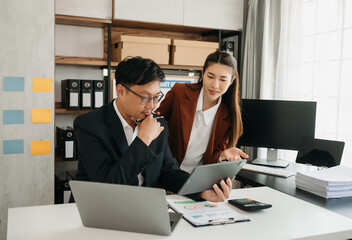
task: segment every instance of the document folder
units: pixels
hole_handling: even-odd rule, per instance
[[[57,150],[58,154],[61,158],[66,160],[69,159],[76,159],[76,142],[74,133],[74,129],[70,127],[67,127],[67,129],[63,129],[58,127],[56,127],[57,145]]]
[[[61,89],[62,107],[66,109],[80,109],[80,83],[78,79],[67,79],[61,81]]]
[[[94,90],[94,108],[99,108],[104,105],[105,101],[105,87],[104,80],[94,80],[93,88]]]
[[[93,93],[93,81],[91,80],[82,80],[80,81],[81,85],[81,109],[92,109],[93,105],[92,101]]]
[[[177,195],[169,195],[167,200],[171,208],[175,211],[183,214],[184,219],[196,227],[201,226],[206,226],[227,224],[246,221],[250,220],[244,215],[238,213],[236,209],[226,202],[195,201],[186,197]]]
[[[70,180],[74,180],[74,172],[66,171],[65,178],[61,173],[60,176],[59,176],[55,174],[55,204],[69,203],[69,201],[71,194],[71,189],[69,183]]]
[[[222,44],[222,50],[227,52],[231,54],[231,56],[234,56],[235,58],[234,52],[235,46],[235,42],[233,41],[224,41]]]

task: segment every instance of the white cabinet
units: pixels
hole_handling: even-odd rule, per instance
[[[112,0],[55,0],[55,14],[66,15],[95,18],[112,19]]]
[[[138,21],[180,25],[188,26],[240,31],[243,27],[243,0],[161,0],[114,0],[114,19]]]
[[[65,25],[55,24],[55,55],[58,56],[86,57],[97,58],[104,58],[104,32],[103,28],[99,28],[76,26]]]
[[[183,4],[184,0],[115,0],[114,9],[114,19],[128,20],[150,22],[170,24],[183,25]]]
[[[184,0],[184,25],[187,26],[201,27],[218,29],[231,30],[242,30],[243,26],[243,0]]]

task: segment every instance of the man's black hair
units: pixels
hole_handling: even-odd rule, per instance
[[[164,81],[165,75],[161,68],[153,60],[140,57],[127,57],[117,65],[115,73],[116,85],[121,84],[128,86],[137,85],[143,85],[156,80],[161,82]]]

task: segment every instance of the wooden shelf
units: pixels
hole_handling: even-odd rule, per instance
[[[112,24],[113,27],[127,28],[147,30],[154,30],[170,32],[177,32],[197,34],[207,35],[211,34],[212,35],[217,35],[218,31],[221,30],[223,34],[229,34],[234,35],[234,34],[239,31],[222,29],[211,28],[197,27],[181,25],[170,24],[150,22],[141,21],[127,20],[117,19],[113,19]]]
[[[74,57],[56,56],[55,59],[55,63],[61,65],[72,65],[93,66],[107,66],[107,61],[104,60],[99,58],[90,58],[78,57]],[[198,70],[198,71],[202,70],[202,66],[192,66],[178,65],[174,65],[160,64],[160,67],[164,69],[171,69],[192,70]],[[111,62],[111,66],[114,67],[118,66],[118,62]]]
[[[107,24],[112,23],[112,39],[118,35],[122,35],[127,34],[137,36],[171,37],[177,39],[212,41],[216,41],[218,34],[218,30],[216,29],[195,27],[179,25],[158,23],[127,20],[120,20],[116,19],[112,20],[106,19],[92,18],[64,15],[55,15],[56,24],[62,24],[79,26],[100,27],[104,27],[104,58],[91,58],[83,57],[61,56],[55,56],[55,63],[60,65],[93,66],[107,66],[107,40]],[[175,65],[159,64],[164,69],[196,70],[202,70],[202,66],[191,66]],[[227,34],[234,35],[237,31],[221,30],[223,34]],[[111,66],[114,67],[118,65],[118,62],[111,62]]]
[[[93,110],[94,109],[66,109],[61,107],[62,105],[62,103],[60,102],[56,102],[55,105],[55,113],[60,114],[79,114],[86,113]]]
[[[221,30],[223,34],[230,34],[231,36],[238,31],[222,29],[208,28],[187,26],[183,25],[167,24],[151,22],[129,20],[113,19],[115,20],[108,19],[94,18],[75,16],[55,14],[55,23],[59,24],[92,27],[106,27],[110,22],[113,27],[131,28],[135,29],[150,30],[154,30],[170,32],[177,32],[198,34],[207,35],[211,34],[212,35]]]
[[[79,161],[76,159],[64,159],[58,156],[55,156],[55,162],[64,162],[75,161]]]
[[[202,70],[202,66],[194,66],[178,65],[171,65],[159,64],[159,66],[163,69],[172,69],[179,70],[177,69],[182,70],[195,70],[200,71]]]
[[[91,110],[72,110],[61,108],[55,108],[55,113],[58,114],[79,114],[86,113],[90,111],[93,111]]]
[[[113,20],[96,18],[80,17],[76,16],[62,15],[56,14],[55,17],[55,23],[57,24],[72,25],[76,26],[95,27],[100,27],[100,28],[108,26],[106,25],[113,22],[111,21]]]
[[[76,57],[57,56],[55,58],[55,62],[56,64],[65,65],[73,65],[92,66],[107,66],[107,61],[101,58],[94,58]],[[119,63],[115,62],[111,62],[112,67],[113,66],[115,66]]]

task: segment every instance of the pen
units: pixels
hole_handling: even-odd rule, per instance
[[[154,117],[154,119],[161,119],[165,117],[163,116],[158,116]],[[137,122],[141,122],[145,119],[138,119],[134,120]]]

